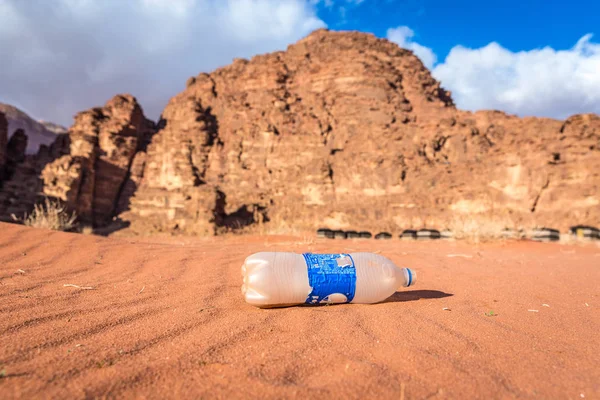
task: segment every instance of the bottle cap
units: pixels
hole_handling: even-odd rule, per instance
[[[413,286],[416,282],[417,278],[417,276],[416,272],[408,268],[405,268],[406,286],[407,287]]]

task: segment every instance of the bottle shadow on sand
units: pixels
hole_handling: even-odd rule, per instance
[[[410,291],[402,291],[396,292],[391,296],[381,303],[402,302],[413,301],[423,299],[436,299],[448,297],[453,296],[453,294],[435,290],[414,290]]]

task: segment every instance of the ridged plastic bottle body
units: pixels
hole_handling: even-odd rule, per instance
[[[243,284],[241,289],[247,303],[260,307],[271,307],[304,304],[312,289],[309,283],[306,260],[302,254],[286,252],[261,252],[249,256],[242,267]],[[406,268],[400,268],[384,256],[371,253],[350,253],[356,270],[356,284],[354,297],[350,303],[376,303],[384,300],[393,294],[399,287],[412,285],[417,280],[414,272]],[[332,295],[326,302],[331,303],[346,302],[345,295]]]

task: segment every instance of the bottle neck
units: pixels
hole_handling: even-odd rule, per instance
[[[402,285],[402,287],[408,287],[413,286],[416,282],[416,272],[408,268],[401,268],[401,275],[403,279],[401,279]]]

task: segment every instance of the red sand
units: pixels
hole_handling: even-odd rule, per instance
[[[284,397],[361,398],[500,398],[589,399],[600,398],[600,296],[600,247],[521,242],[475,246],[462,243],[436,242],[306,240],[288,237],[234,237],[210,239],[111,239],[33,229],[0,223],[0,398],[134,398],[280,398]],[[261,310],[245,304],[241,295],[240,266],[247,255],[263,250],[336,252],[379,251],[400,265],[413,267],[418,273],[417,285],[377,305],[345,305]],[[63,285],[93,286],[90,291]]]

